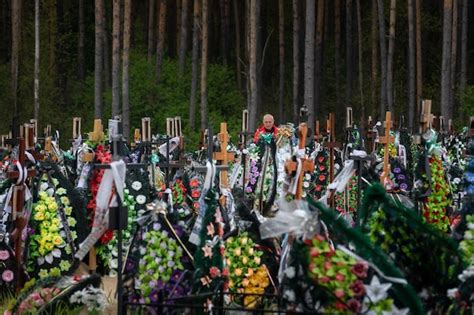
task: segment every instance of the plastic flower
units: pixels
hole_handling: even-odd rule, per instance
[[[64,271],[66,271],[70,269],[71,265],[68,261],[64,260],[63,259],[60,263],[60,265],[59,265],[61,270]]]
[[[0,250],[0,260],[4,261],[8,259],[10,256],[9,252],[6,250]]]
[[[9,269],[5,270],[2,274],[2,279],[6,282],[11,282],[14,278],[14,273],[10,270]]]

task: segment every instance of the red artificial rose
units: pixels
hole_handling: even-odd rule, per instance
[[[363,282],[359,280],[358,280],[351,284],[349,288],[353,291],[355,296],[357,297],[361,297],[365,295],[365,288]]]
[[[200,192],[197,190],[193,190],[191,194],[191,197],[194,198],[199,198],[200,196]]]
[[[359,278],[363,279],[367,277],[368,265],[366,262],[360,261],[359,261],[351,268],[351,272]]]
[[[107,230],[102,236],[100,239],[101,244],[107,244],[113,237],[113,231],[111,230]]]
[[[218,268],[214,266],[210,268],[209,273],[211,277],[211,278],[215,278],[219,276],[220,276],[220,272],[219,268]]]
[[[319,181],[322,181],[320,182],[324,181],[326,178],[326,176],[322,174],[318,177]]]
[[[361,304],[358,300],[354,299],[350,299],[347,303],[348,309],[355,313],[359,313],[361,309]]]

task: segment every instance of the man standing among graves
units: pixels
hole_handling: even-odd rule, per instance
[[[263,118],[263,123],[256,131],[254,135],[254,143],[257,143],[262,137],[267,138],[268,138],[267,142],[270,142],[271,137],[275,138],[278,132],[278,128],[274,125],[274,117],[270,114],[266,114]]]

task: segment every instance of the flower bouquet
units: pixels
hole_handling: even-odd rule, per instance
[[[226,265],[229,271],[229,293],[237,293],[233,298],[235,303],[242,305],[246,308],[255,308],[261,301],[261,296],[257,296],[263,294],[270,283],[266,267],[262,262],[263,251],[257,249],[257,246],[247,232],[244,232],[235,237],[231,237],[226,240]],[[240,294],[244,294],[243,298]]]
[[[59,276],[70,270],[75,248],[74,242],[77,238],[77,234],[73,229],[76,224],[76,220],[71,216],[72,210],[69,199],[66,194],[67,192],[64,188],[58,187],[58,181],[55,179],[49,179],[47,175],[43,175],[39,188],[38,199],[33,208],[30,225],[27,229],[28,235],[27,249],[28,253],[26,262],[27,270],[30,276],[43,278],[49,275],[55,276]]]
[[[6,297],[11,294],[15,291],[16,283],[16,266],[14,258],[14,253],[12,249],[4,242],[0,242],[0,298]]]

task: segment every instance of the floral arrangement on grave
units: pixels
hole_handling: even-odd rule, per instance
[[[246,308],[255,308],[261,301],[261,296],[270,284],[270,280],[268,276],[267,270],[265,265],[261,264],[263,251],[257,249],[257,245],[252,239],[246,231],[235,237],[231,237],[226,240],[226,265],[229,270],[229,293],[238,293],[233,298],[235,303],[242,305]],[[238,294],[248,294],[243,297]]]
[[[16,266],[14,258],[14,253],[10,247],[4,242],[0,242],[0,298],[11,295],[15,292],[16,284]]]
[[[128,251],[132,241],[133,235],[135,234],[136,226],[137,213],[135,209],[135,205],[136,203],[134,197],[130,195],[130,191],[127,186],[125,186],[124,193],[124,199],[122,202],[123,209],[127,209],[127,224],[126,228],[122,230],[122,239],[123,253],[124,258]],[[118,241],[116,237],[118,231],[113,231],[114,235],[110,242],[109,242],[103,246],[99,246],[97,249],[97,255],[101,260],[103,264],[111,275],[115,275],[117,273],[118,261],[117,243]]]
[[[394,300],[388,297],[388,291],[392,284],[381,284],[377,275],[369,276],[369,267],[366,261],[357,260],[341,250],[332,248],[326,239],[322,235],[318,235],[307,243],[309,246],[309,261],[308,272],[311,279],[326,292],[327,299],[324,306],[324,312],[334,313],[343,312],[350,312],[354,313],[367,312],[373,312],[378,315],[384,312],[393,312],[395,307]],[[404,310],[403,313],[406,314],[408,310]]]
[[[336,210],[340,213],[345,216],[350,215],[351,217],[357,214],[357,176],[353,175],[349,180],[345,189],[343,192],[337,193],[335,195],[335,204]]]
[[[452,203],[450,188],[446,179],[444,167],[441,156],[441,149],[436,142],[437,137],[435,132],[433,132],[427,139],[426,143],[428,156],[429,166],[431,173],[430,185],[431,189],[431,194],[424,198],[423,210],[422,213],[427,222],[433,225],[442,231],[448,232],[450,224],[449,215]]]
[[[105,170],[101,169],[97,169],[93,171],[93,174],[90,179],[90,186],[91,196],[87,205],[88,212],[91,226],[94,219],[96,204],[96,198],[101,181]],[[95,157],[96,163],[107,164],[111,162],[111,156],[110,152],[106,151],[104,145],[98,144],[95,149]],[[113,235],[113,230],[107,230],[102,236],[98,242],[103,245],[108,243],[112,239]]]
[[[445,295],[446,290],[452,288],[458,281],[456,277],[463,268],[463,262],[457,244],[443,232],[427,222],[412,209],[408,209],[403,205],[390,199],[380,185],[374,184],[366,192],[363,205],[359,212],[362,219],[362,230],[366,232],[373,243],[384,251],[406,276],[409,283],[419,292],[424,291],[425,298],[435,300],[440,296]]]
[[[329,167],[330,169],[329,153],[327,150],[323,149],[317,153],[315,160],[315,167],[313,175],[305,174],[305,180],[303,184],[305,187],[308,181],[308,191],[311,197],[316,200],[320,199],[324,193],[329,183]]]
[[[199,201],[201,194],[204,181],[202,175],[198,174],[192,174],[192,177],[191,175],[188,183],[189,187],[189,188],[187,196],[188,201],[194,213],[198,213],[200,208],[200,204]]]
[[[409,180],[409,176],[407,174],[406,170],[397,159],[395,159],[391,161],[391,171],[390,178],[392,182],[396,184],[393,188],[394,191],[401,193],[409,193],[411,190],[412,186]]]
[[[45,173],[41,179],[39,186],[38,200],[34,205],[30,220],[30,224],[27,230],[28,234],[28,256],[26,262],[27,271],[31,277],[35,277],[44,278],[49,275],[54,276],[59,276],[70,269],[73,258],[74,250],[74,242],[77,238],[77,233],[73,230],[77,222],[72,215],[72,207],[67,196],[67,191],[63,188],[59,187],[57,179],[48,177]]]
[[[464,234],[464,238],[460,243],[460,248],[467,266],[468,266],[458,277],[460,283],[457,287],[447,290],[447,296],[453,301],[449,309],[451,314],[466,314],[473,311],[472,310],[474,302],[474,297],[471,292],[474,292],[474,215],[466,215],[466,222],[467,228]]]
[[[212,189],[207,192],[205,199],[206,207],[202,222],[200,233],[200,243],[194,255],[195,272],[194,276],[193,291],[199,294],[214,292],[218,289],[224,290],[228,290],[228,283],[227,279],[229,275],[229,269],[224,264],[225,246],[222,238],[224,233],[224,225],[222,215],[219,207],[217,203],[216,193]],[[206,310],[212,309],[213,301],[211,298],[207,298],[203,303]]]

